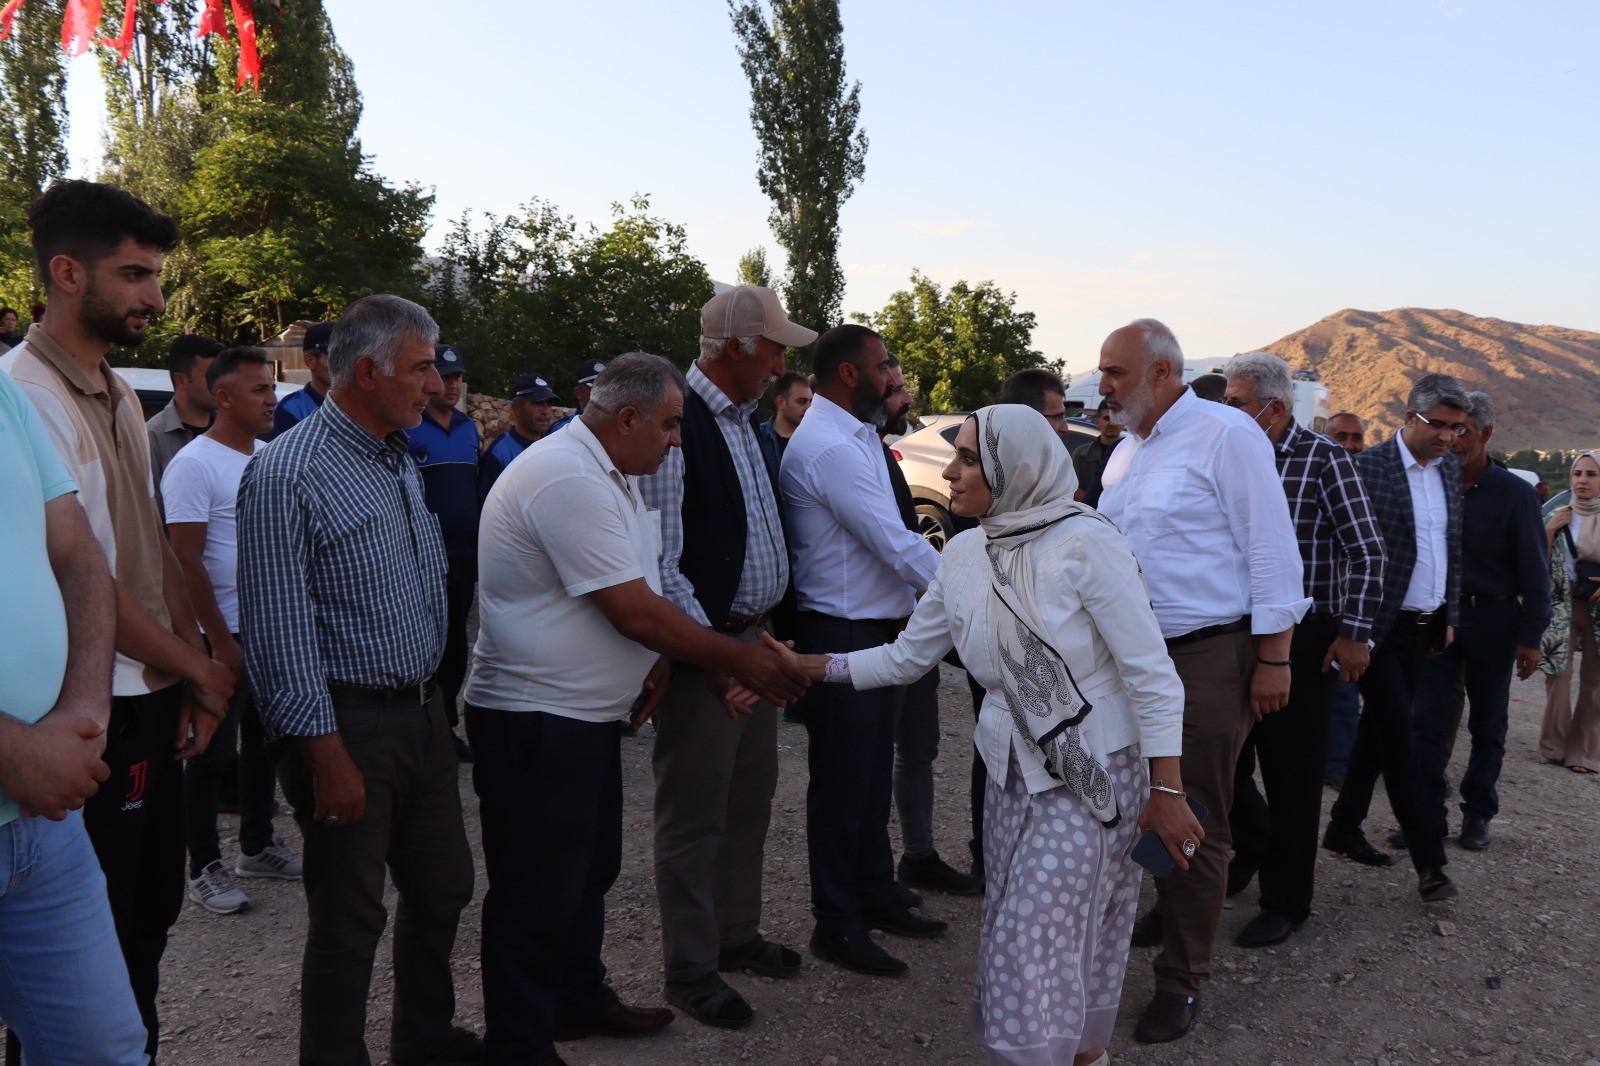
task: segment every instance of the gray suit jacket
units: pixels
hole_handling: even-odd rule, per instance
[[[1387,557],[1383,583],[1381,603],[1373,625],[1373,641],[1381,643],[1391,630],[1414,571],[1417,558],[1416,526],[1409,486],[1396,436],[1353,457],[1365,485],[1384,540]],[[1462,493],[1459,460],[1447,452],[1440,465],[1446,499],[1448,562],[1445,605],[1450,626],[1458,623],[1461,568]]]

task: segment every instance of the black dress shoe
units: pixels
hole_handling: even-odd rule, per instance
[[[948,924],[944,921],[921,916],[894,902],[882,907],[863,911],[861,916],[865,926],[893,934],[914,938],[932,938],[942,936],[948,929]]]
[[[675,1016],[672,1010],[666,1007],[638,1008],[628,1006],[618,1000],[605,1010],[585,1018],[556,1021],[554,1036],[555,1041],[567,1041],[581,1039],[593,1035],[627,1038],[643,1036],[658,1031],[671,1023]]]
[[[866,930],[849,933],[830,932],[818,929],[814,932],[810,942],[810,950],[818,958],[856,972],[873,976],[901,976],[909,970],[906,963],[890,955],[872,939]]]
[[[1458,841],[1462,847],[1471,850],[1479,851],[1487,849],[1491,843],[1487,831],[1487,820],[1469,815],[1464,818]]]
[[[897,880],[903,885],[955,895],[970,896],[983,894],[984,885],[982,879],[959,871],[945,863],[936,851],[916,859],[903,855],[898,865]]]
[[[1304,923],[1289,918],[1273,911],[1263,909],[1236,936],[1235,941],[1240,947],[1256,948],[1274,945],[1286,940]]]
[[[487,1051],[481,1038],[469,1030],[456,1026],[448,1040],[421,1054],[413,1054],[392,1049],[390,1060],[395,1066],[463,1066],[487,1061]]]
[[[1399,850],[1404,850],[1408,847],[1406,835],[1402,829],[1397,829],[1386,836],[1386,842],[1389,847]]]
[[[893,886],[894,899],[897,905],[907,909],[921,907],[925,901],[921,893],[896,881]]]
[[[1162,917],[1158,909],[1153,908],[1136,922],[1132,931],[1130,945],[1136,947],[1156,947],[1162,944],[1164,932]]]
[[[1230,898],[1244,891],[1255,877],[1259,867],[1259,863],[1243,859],[1236,854],[1229,864],[1226,894]]]
[[[1439,866],[1429,866],[1420,871],[1418,888],[1419,894],[1424,902],[1436,902],[1455,898],[1459,893],[1457,887]]]
[[[1394,862],[1392,857],[1379,851],[1373,847],[1359,828],[1352,830],[1345,830],[1330,824],[1326,830],[1322,844],[1323,848],[1345,856],[1362,864],[1378,867],[1388,867]]]
[[[1186,1034],[1198,1012],[1198,1000],[1194,997],[1172,992],[1157,991],[1139,1021],[1134,1034],[1137,1041],[1147,1044],[1169,1042],[1180,1038]]]

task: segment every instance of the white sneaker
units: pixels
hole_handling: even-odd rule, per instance
[[[212,862],[202,870],[201,875],[189,882],[188,893],[189,897],[206,909],[216,914],[232,914],[247,911],[250,905],[248,897],[235,885],[221,862],[217,860]]]
[[[303,870],[301,861],[275,838],[271,844],[256,855],[241,855],[234,872],[238,876],[248,878],[265,878],[297,880],[302,877]]]

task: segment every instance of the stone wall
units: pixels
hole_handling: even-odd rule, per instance
[[[477,422],[480,433],[481,447],[485,451],[509,428],[510,400],[482,394],[466,394],[463,400],[465,412]],[[558,419],[571,412],[570,408],[555,407],[555,415]]]

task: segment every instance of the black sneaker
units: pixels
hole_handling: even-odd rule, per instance
[[[982,879],[959,871],[945,863],[936,851],[925,856],[916,859],[904,855],[899,862],[897,880],[904,885],[954,895],[970,896],[983,894],[984,884]]]

